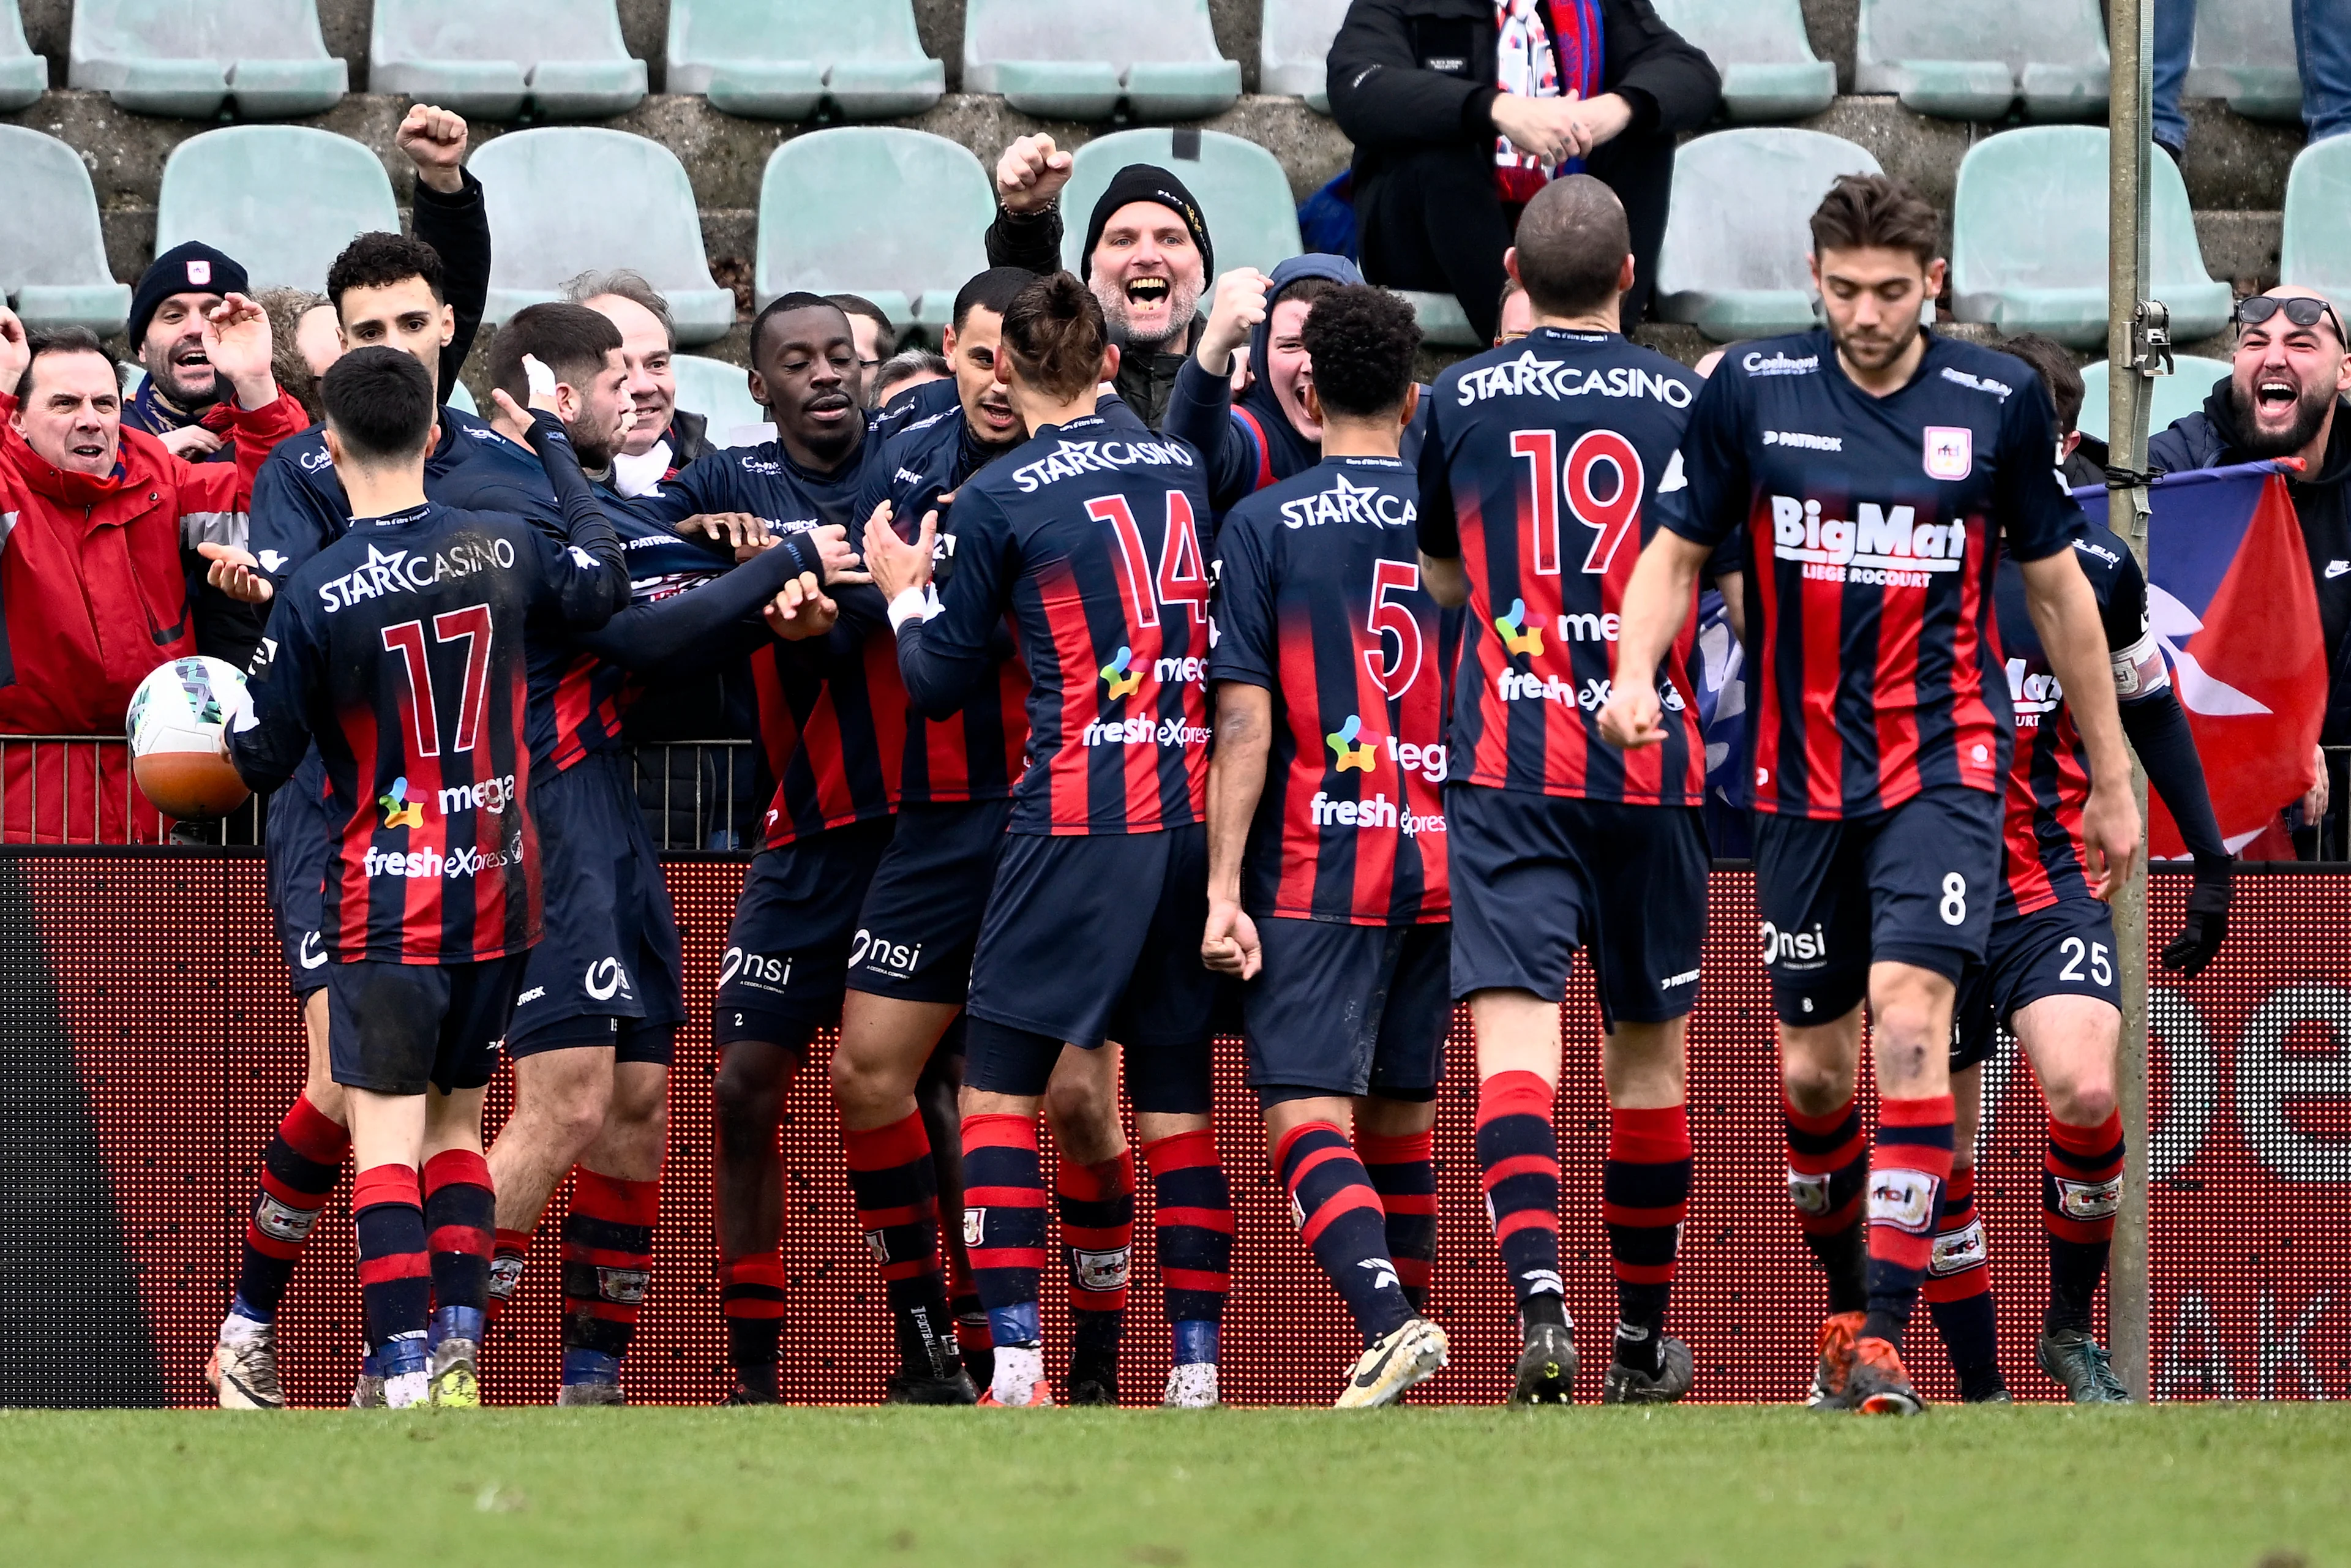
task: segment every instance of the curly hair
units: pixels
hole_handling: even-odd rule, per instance
[[[328,270],[326,281],[328,298],[339,309],[344,292],[355,287],[371,288],[387,287],[411,277],[423,277],[437,303],[445,303],[443,261],[432,246],[395,233],[372,231],[358,235],[338,256]]]
[[[1374,285],[1343,286],[1315,300],[1301,334],[1313,366],[1313,387],[1326,413],[1365,419],[1392,412],[1402,404],[1413,382],[1413,366],[1423,336],[1412,306],[1403,298]]]

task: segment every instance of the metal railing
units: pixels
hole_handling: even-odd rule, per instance
[[[224,818],[177,821],[162,812],[137,789],[126,738],[55,735],[0,735],[0,843],[17,845],[130,845],[251,846],[264,843],[266,814],[264,800],[254,797]],[[630,748],[631,782],[655,847],[665,852],[748,852],[756,844],[768,791],[755,743],[746,740],[688,740]]]

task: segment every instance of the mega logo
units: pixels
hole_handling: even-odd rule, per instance
[[[384,851],[371,845],[363,853],[362,869],[365,875],[412,879],[427,878],[463,879],[516,863],[520,856],[499,851],[485,851],[476,847],[455,848],[444,853],[439,850],[426,849],[405,852]]]
[[[444,816],[475,809],[497,815],[515,799],[517,787],[516,775],[509,774],[472,784],[458,784],[441,788],[437,794],[437,806]]]
[[[1965,524],[1917,523],[1915,507],[1905,504],[1888,509],[1872,502],[1859,504],[1855,520],[1824,517],[1820,502],[1774,495],[1771,498],[1774,556],[1805,565],[1804,577],[1837,582],[1848,581],[1897,587],[1926,587],[1934,574],[1960,570],[1966,553]]]
[[[1131,648],[1122,645],[1099,673],[1106,686],[1106,695],[1109,700],[1118,700],[1132,695],[1139,689],[1143,677],[1142,671],[1132,667],[1133,654]]]
[[[1373,527],[1403,528],[1416,524],[1416,506],[1412,499],[1384,490],[1376,485],[1356,485],[1340,471],[1332,488],[1283,503],[1280,509],[1283,524],[1293,530],[1330,523],[1356,523]]]
[[[776,989],[788,988],[793,961],[789,954],[778,957],[747,951],[737,946],[730,946],[723,956],[718,986],[722,989],[739,977],[747,984]]]
[[[1761,924],[1761,959],[1766,966],[1780,964],[1792,967],[1816,967],[1828,958],[1824,925],[1817,922],[1809,931],[1782,931],[1768,919]]]
[[[1513,656],[1541,657],[1544,652],[1541,627],[1529,624],[1524,599],[1514,599],[1509,612],[1496,618],[1494,623],[1509,653]]]
[[[861,928],[855,933],[847,967],[853,970],[863,964],[902,977],[911,976],[918,965],[922,945],[895,944]]]
[[[395,779],[387,793],[379,798],[379,804],[383,815],[382,827],[387,830],[401,828],[421,829],[423,824],[422,801],[411,801],[407,796],[408,781],[403,776]]]
[[[404,550],[382,551],[371,542],[367,547],[368,560],[355,570],[320,583],[319,592],[325,610],[329,613],[381,595],[426,590],[444,580],[466,578],[489,570],[511,570],[517,561],[513,544],[506,538],[459,538],[451,541],[446,549],[425,557]]]
[[[1360,716],[1350,716],[1338,731],[1326,735],[1326,744],[1334,754],[1333,770],[1342,773],[1353,769],[1369,773],[1375,769],[1377,755],[1377,737],[1357,742],[1364,725]]]

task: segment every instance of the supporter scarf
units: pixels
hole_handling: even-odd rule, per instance
[[[1501,91],[1530,98],[1587,98],[1599,90],[1604,76],[1604,33],[1596,0],[1495,0],[1498,33],[1497,85]],[[1505,203],[1523,204],[1557,174],[1581,172],[1583,161],[1572,158],[1553,166],[1523,153],[1503,135],[1496,138],[1497,183]]]

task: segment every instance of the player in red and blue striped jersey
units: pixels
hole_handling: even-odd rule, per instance
[[[1421,590],[1416,542],[1417,485],[1398,447],[1419,400],[1410,374],[1420,335],[1410,306],[1386,291],[1353,284],[1318,298],[1301,331],[1322,373],[1306,393],[1325,452],[1317,466],[1247,497],[1228,515],[1217,537],[1217,648],[1211,659],[1218,740],[1209,779],[1209,914],[1201,946],[1204,963],[1241,980],[1244,1030],[1274,1164],[1290,1195],[1301,1235],[1353,1314],[1367,1345],[1338,1401],[1342,1408],[1387,1406],[1446,1364],[1445,1331],[1422,1316],[1434,1213],[1390,1212],[1349,1132],[1382,1146],[1429,1138],[1450,1017],[1443,726],[1459,622]]]
[[[435,1218],[431,1258],[420,1169],[455,1158],[480,1166],[480,1103],[541,915],[538,846],[530,814],[525,653],[529,634],[601,626],[627,600],[620,541],[592,503],[566,515],[568,544],[518,517],[454,511],[423,497],[423,464],[434,418],[432,378],[410,354],[369,348],[344,357],[321,379],[330,441],[357,521],[289,579],[270,619],[250,711],[224,747],[249,785],[268,790],[287,780],[315,744],[325,768],[333,846],[327,874],[328,1031],[334,1078],[347,1092],[358,1177],[353,1201],[369,1332],[392,1405],[479,1403],[474,1367],[487,1282],[488,1193],[485,1182],[462,1183],[480,1202]],[[436,1295],[443,1334],[427,1362],[428,1303]]]
[[[1569,1403],[1577,1360],[1557,1249],[1558,1144],[1552,1116],[1561,1069],[1558,1006],[1577,949],[1594,966],[1613,1123],[1604,1187],[1618,1291],[1618,1325],[1602,1393],[1607,1402],[1677,1400],[1691,1382],[1689,1351],[1662,1329],[1691,1166],[1683,1086],[1685,1020],[1697,995],[1708,860],[1702,822],[1704,750],[1686,668],[1695,598],[1684,594],[1663,681],[1643,675],[1664,720],[1659,747],[1626,755],[1603,743],[1598,727],[1626,584],[1642,545],[1680,497],[1677,446],[1698,382],[1685,368],[1622,337],[1617,310],[1633,276],[1627,220],[1613,192],[1586,175],[1551,182],[1527,208],[1510,263],[1536,313],[1533,331],[1448,369],[1436,384],[1421,459],[1420,554],[1429,590],[1440,602],[1471,606],[1452,705],[1446,808],[1453,894],[1451,995],[1468,999],[1479,1040],[1479,1147],[1499,1246],[1524,1334],[1513,1401]]]
[[[1013,793],[1008,831],[977,943],[967,1009],[966,1238],[998,1345],[988,1404],[1050,1404],[1037,1323],[1038,1272],[1044,1256],[1044,1206],[1035,1120],[1063,1042],[1094,1050],[1113,1036],[1124,1044],[1128,1083],[1147,1152],[1181,1181],[1161,1180],[1161,1203],[1220,1228],[1197,1258],[1171,1258],[1163,1227],[1161,1267],[1169,1292],[1221,1307],[1231,1216],[1209,1129],[1208,1038],[1213,984],[1191,947],[1204,917],[1209,578],[1203,527],[1207,506],[1197,454],[1099,414],[1096,388],[1115,368],[1099,305],[1071,275],[1040,278],[1005,313],[997,371],[1031,439],[967,482],[955,502],[956,570],[926,620],[935,521],[910,546],[884,521],[867,527],[867,562],[889,603],[907,690],[922,713],[943,716],[994,674],[998,625],[1008,613],[1029,675],[1030,764]],[[1179,1321],[1170,1402],[1207,1403],[1215,1398],[1215,1317]]]
[[[1754,344],[1726,357],[1698,402],[1683,450],[1689,503],[1648,546],[1626,596],[1618,683],[1604,719],[1611,740],[1639,747],[1656,740],[1657,714],[1643,680],[1684,622],[1688,586],[1713,549],[1743,534],[1757,896],[1777,1009],[1791,1151],[1790,1191],[1833,1287],[1814,1401],[1881,1415],[1923,1409],[1900,1360],[1899,1343],[1928,1266],[1954,1145],[1948,1061],[1955,983],[1984,953],[2000,878],[2001,803],[2014,730],[1992,592],[2002,548],[2019,562],[2032,618],[2069,694],[2092,773],[2083,831],[2094,878],[2122,875],[2139,837],[2095,599],[2068,544],[2081,515],[2051,471],[2055,426],[2049,393],[2022,361],[1923,331],[1918,316],[1943,284],[1938,214],[1898,181],[1859,175],[1839,180],[1813,218],[1813,269],[1824,299],[1827,330]],[[1865,1175],[1854,1092],[1865,998],[1881,1097],[1877,1147]]]

